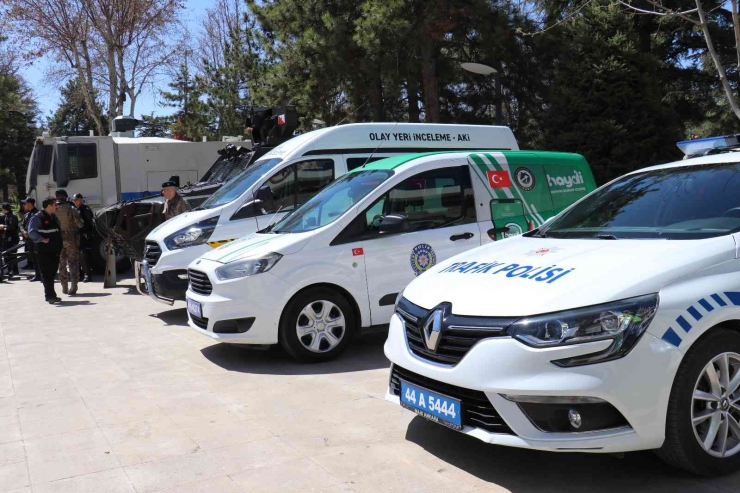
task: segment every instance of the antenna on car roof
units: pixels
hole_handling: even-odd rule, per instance
[[[373,151],[360,168],[365,166],[374,155],[378,149],[382,144],[383,141],[381,140],[378,145]],[[397,127],[398,122],[395,122],[393,128],[392,126],[391,133],[395,128],[396,125]]]

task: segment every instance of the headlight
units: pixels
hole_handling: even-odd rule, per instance
[[[541,348],[577,344],[605,340],[613,340],[612,344],[605,350],[591,354],[553,361],[557,366],[576,366],[607,361],[623,357],[632,349],[652,321],[658,305],[658,295],[654,294],[605,304],[522,319],[511,325],[508,331],[513,337],[530,346]]]
[[[174,250],[199,245],[206,243],[209,239],[215,229],[220,216],[215,216],[184,228],[167,237],[164,242],[168,249]]]
[[[219,280],[227,280],[256,275],[270,270],[283,256],[277,253],[271,253],[259,259],[248,259],[232,262],[224,265],[216,269],[216,275]]]

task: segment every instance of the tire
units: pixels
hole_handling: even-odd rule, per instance
[[[661,459],[670,465],[700,476],[718,476],[735,472],[740,469],[740,426],[735,426],[740,419],[740,402],[732,404],[736,399],[740,400],[740,389],[728,394],[724,389],[727,382],[731,382],[737,374],[740,379],[740,334],[724,327],[717,327],[698,340],[685,356],[677,372],[671,392],[667,413],[665,443],[656,452]],[[714,400],[705,400],[712,393],[730,397]],[[722,456],[722,437],[726,427],[726,453]],[[694,399],[695,391],[704,392],[701,399]],[[718,431],[713,439],[711,430],[715,425]],[[708,448],[700,443],[701,438],[710,444]],[[716,378],[714,386],[710,380],[710,374]],[[694,422],[697,417],[701,419],[695,429]],[[728,368],[724,373],[722,367]]]
[[[354,310],[346,298],[334,290],[326,288],[312,288],[296,295],[287,305],[280,323],[279,336],[280,344],[291,357],[300,362],[311,363],[333,360],[344,351],[356,332],[356,318]],[[314,320],[309,319],[311,309],[314,314]],[[304,335],[299,338],[299,330]]]
[[[96,233],[93,238],[91,247],[90,256],[93,271],[99,274],[104,274],[106,269],[107,259],[104,252],[105,248],[105,244],[103,239],[100,235]],[[132,268],[132,261],[124,255],[117,255],[116,268],[117,273],[121,273],[126,272]]]

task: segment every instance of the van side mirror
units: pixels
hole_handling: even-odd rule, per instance
[[[253,200],[242,205],[232,216],[229,220],[235,220],[248,218],[257,216],[262,215],[261,211],[262,207],[261,201],[257,200]]]
[[[396,233],[405,232],[410,229],[410,224],[408,220],[408,217],[402,214],[389,214],[382,217],[378,229],[380,233]]]
[[[67,142],[57,142],[55,148],[53,159],[54,180],[58,187],[62,188],[68,186],[69,182],[68,155]]]
[[[261,186],[257,191],[255,197],[255,202],[259,202],[258,208],[263,209],[267,211],[272,211],[274,208],[274,195],[271,189],[267,186]]]

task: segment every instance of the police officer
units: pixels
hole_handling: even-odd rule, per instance
[[[29,222],[28,235],[35,244],[36,259],[42,278],[46,301],[52,304],[61,302],[54,289],[54,280],[59,266],[60,254],[62,250],[62,228],[55,214],[57,208],[55,198],[49,197],[42,202],[43,210],[33,216]]]
[[[165,220],[168,220],[178,215],[190,210],[190,206],[185,199],[180,196],[177,191],[177,183],[173,181],[168,181],[162,184],[162,194],[167,200],[164,209]]]
[[[6,202],[1,205],[0,228],[0,251],[7,250],[15,246],[19,243],[19,225],[18,218],[14,215],[10,204]],[[19,269],[17,261],[12,267],[8,267],[8,274],[11,275],[12,269],[12,275],[19,276]],[[15,258],[15,252],[5,255],[4,262],[6,264]]]
[[[94,231],[94,215],[91,208],[85,204],[83,195],[78,193],[73,196],[73,202],[78,211],[83,222],[83,227],[79,229],[79,237],[80,241],[79,254],[82,273],[83,277],[81,281],[86,283],[91,281],[91,263],[90,259],[91,249]]]
[[[72,203],[68,199],[68,195],[66,191],[59,188],[56,192],[57,207],[56,216],[61,226],[63,245],[59,261],[59,277],[62,287],[63,294],[77,294],[79,275],[79,244],[78,229],[83,227],[84,224],[79,213]]]
[[[24,249],[28,255],[27,260],[27,265],[30,269],[32,265],[36,273],[29,281],[41,281],[41,276],[38,264],[35,258],[34,242],[30,238],[28,235],[28,230],[31,218],[39,212],[35,205],[35,198],[29,197],[22,201],[23,208],[26,213],[21,224],[21,230],[24,241]]]

